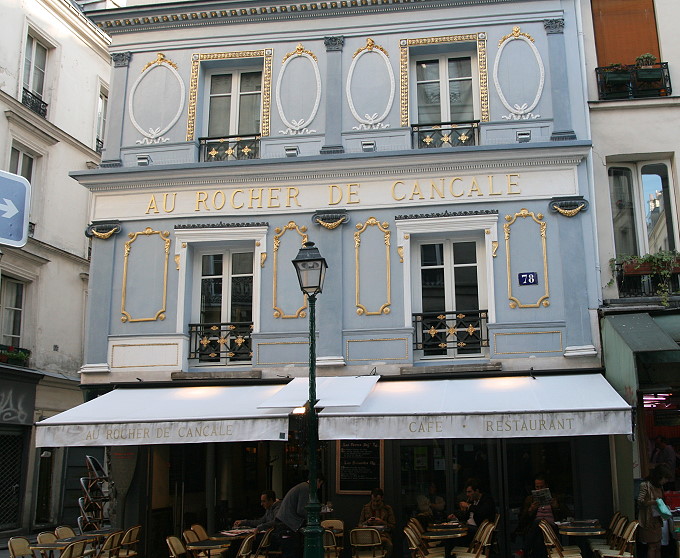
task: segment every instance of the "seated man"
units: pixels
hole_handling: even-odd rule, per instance
[[[496,513],[496,508],[494,500],[490,494],[483,492],[479,481],[475,479],[470,479],[465,488],[466,500],[459,503],[460,510],[457,515],[453,514],[449,515],[448,519],[453,520],[457,518],[468,527],[467,535],[457,543],[462,546],[468,546],[472,540],[478,528],[485,519],[492,523],[495,521]],[[450,549],[454,546],[452,541],[445,541],[446,556],[450,556]]]
[[[264,515],[257,519],[247,520],[248,519],[234,521],[234,527],[254,527],[258,532],[267,530],[270,528],[274,527],[274,521],[280,504],[280,500],[277,500],[275,492],[271,490],[265,490],[261,492],[260,498],[260,502],[265,511]]]
[[[383,548],[385,549],[387,558],[391,557],[393,548],[392,537],[392,532],[396,524],[395,516],[392,507],[384,503],[384,491],[380,488],[374,488],[371,492],[371,500],[362,507],[358,525],[368,527],[380,527],[379,530]]]

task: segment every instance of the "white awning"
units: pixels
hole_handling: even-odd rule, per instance
[[[532,377],[502,377],[471,379],[396,381],[379,382],[360,406],[325,408],[320,412],[319,435],[324,440],[349,439],[407,439],[544,437],[590,435],[631,434],[631,408],[599,373]]]
[[[350,376],[316,377],[317,408],[340,407],[353,407],[361,405],[372,390],[381,376]],[[308,378],[299,377],[294,379],[273,396],[259,405],[259,408],[286,408],[303,407],[309,398],[309,382]]]
[[[287,440],[289,410],[277,411],[257,408],[261,402],[271,397],[284,386],[278,385],[258,385],[254,386],[219,386],[119,389],[37,423],[36,447],[135,445],[270,440]]]

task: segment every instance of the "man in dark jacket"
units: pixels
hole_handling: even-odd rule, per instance
[[[490,494],[482,491],[481,483],[475,479],[470,479],[465,488],[466,500],[459,503],[460,511],[455,514],[449,515],[449,520],[457,519],[466,524],[468,529],[468,532],[465,538],[460,540],[459,544],[466,547],[471,542],[478,528],[485,519],[492,523],[495,522],[496,514],[496,506],[494,500]],[[448,557],[449,552],[445,553]],[[454,546],[451,544],[446,546]]]

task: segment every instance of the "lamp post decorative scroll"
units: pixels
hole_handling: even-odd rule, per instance
[[[322,292],[327,265],[326,261],[312,242],[305,242],[296,257],[292,262],[296,270],[300,287],[303,293],[308,297],[309,305],[309,399],[307,403],[309,465],[309,500],[306,507],[307,515],[307,525],[304,531],[304,558],[323,558],[324,553],[323,542],[323,529],[320,524],[320,513],[321,505],[318,499],[317,484],[318,457],[317,453],[318,441],[318,417],[316,409],[316,365],[315,310],[316,296]]]

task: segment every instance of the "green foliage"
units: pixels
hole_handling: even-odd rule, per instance
[[[636,66],[647,66],[652,65],[657,62],[657,57],[650,53],[645,53],[638,56],[635,61]]]
[[[653,254],[647,254],[640,256],[623,256],[609,262],[612,267],[617,263],[622,265],[625,273],[626,269],[637,270],[643,268],[648,268],[654,284],[656,284],[656,289],[655,294],[660,297],[663,306],[668,306],[669,298],[672,293],[671,284],[671,279],[673,274],[680,266],[680,253],[674,250],[670,251],[666,251],[662,250]]]

